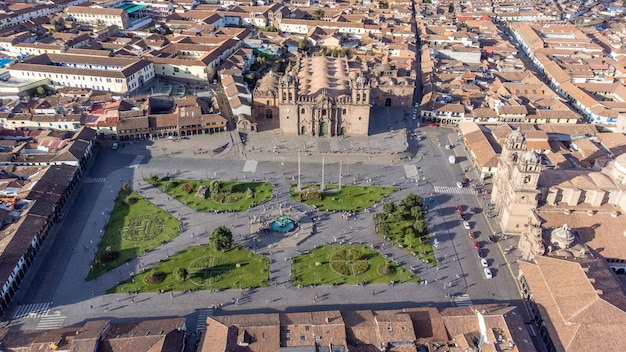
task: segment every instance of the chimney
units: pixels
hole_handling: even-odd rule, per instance
[[[327,323],[327,325],[330,321],[329,317],[326,317],[325,319],[325,323]]]
[[[588,279],[591,284],[595,284],[595,278],[588,278]]]
[[[599,289],[596,289],[596,292],[598,296],[602,296],[603,295],[603,291]]]

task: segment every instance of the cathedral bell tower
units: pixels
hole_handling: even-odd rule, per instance
[[[531,211],[537,208],[539,193],[537,187],[539,178],[542,168],[540,155],[533,150],[528,151],[525,136],[519,131],[513,131],[506,138],[501,155],[498,162],[498,169],[495,177],[491,200],[495,205],[500,217],[500,226],[505,233],[520,233],[524,231],[524,227]]]

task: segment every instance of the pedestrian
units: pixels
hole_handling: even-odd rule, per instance
[[[90,308],[93,309],[93,305],[90,305]]]

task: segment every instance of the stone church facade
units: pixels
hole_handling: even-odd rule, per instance
[[[282,77],[272,72],[261,79],[253,93],[253,117],[257,123],[271,119],[275,126],[286,134],[316,136],[341,136],[345,135],[362,136],[368,135],[370,114],[370,85],[367,78],[359,70],[351,69],[345,58],[314,57],[300,59]]]
[[[542,169],[541,158],[535,151],[527,149],[525,136],[517,130],[510,133],[505,140],[500,158],[498,162],[498,171],[495,176],[491,199],[495,204],[500,221],[500,227],[506,233],[521,233],[529,222],[529,218],[537,207],[541,196],[537,186]]]

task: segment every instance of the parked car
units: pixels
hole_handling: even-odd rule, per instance
[[[489,266],[488,263],[487,259],[483,258],[480,261],[480,262],[482,266],[482,267],[487,268]]]
[[[492,274],[491,270],[488,268],[484,268],[484,272],[485,276],[487,279],[491,279],[493,277]]]
[[[478,248],[477,253],[478,258],[483,258],[484,256],[483,250],[479,249]]]
[[[462,213],[462,208],[461,206],[457,204],[455,207],[455,208],[458,213]]]
[[[112,150],[117,150],[119,146],[118,143],[113,143],[112,148]]]
[[[476,249],[480,249],[480,243],[478,241],[474,241],[473,244],[474,248]]]
[[[469,231],[469,233],[468,234],[471,239],[476,239],[476,235],[475,235],[474,231]]]
[[[471,227],[468,221],[463,221],[463,226],[466,230],[470,230],[471,228]]]
[[[456,183],[456,184],[458,188],[463,188],[464,187],[463,183],[459,182]]]

